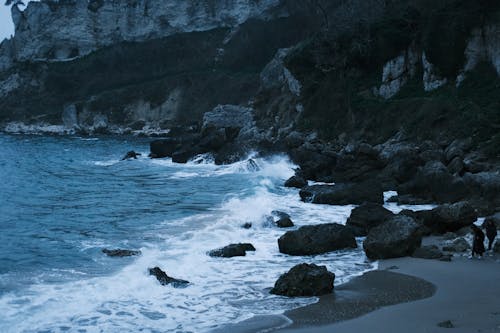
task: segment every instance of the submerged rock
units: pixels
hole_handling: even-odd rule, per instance
[[[229,258],[237,256],[246,256],[246,252],[249,251],[256,251],[255,247],[251,244],[247,243],[240,243],[238,244],[231,244],[222,248],[216,249],[209,252],[209,256],[214,257],[218,257]]]
[[[273,218],[273,223],[277,225],[280,228],[286,228],[293,227],[294,225],[289,214],[279,211],[272,211],[272,215],[277,217],[279,219],[276,221],[275,222]]]
[[[185,288],[190,283],[187,281],[170,277],[163,271],[158,267],[154,267],[149,269],[149,273],[157,278],[161,285],[171,285],[175,288]]]
[[[357,246],[353,233],[349,229],[342,225],[334,223],[329,224],[324,224],[308,226],[304,226],[295,231],[289,231],[278,239],[278,243],[280,252],[291,255],[308,255],[319,254],[347,248],[356,248]]]
[[[412,217],[401,215],[397,215],[390,218],[380,225],[370,230],[367,237],[363,243],[363,247],[368,258],[373,260],[394,258],[407,256],[412,254],[421,243],[422,237],[420,230],[420,226]]]
[[[134,250],[118,249],[112,249],[114,250],[106,249],[102,249],[102,252],[108,256],[113,257],[121,257],[136,256],[141,255],[141,251]]]
[[[291,297],[304,296],[317,296],[332,293],[334,285],[335,274],[327,270],[325,266],[318,266],[314,264],[308,264],[304,263],[296,266],[286,273],[280,276],[271,292],[273,294]]]
[[[123,160],[132,159],[137,159],[137,156],[141,156],[142,155],[141,153],[137,153],[134,151],[131,151],[127,152],[125,156],[122,158],[122,162]]]

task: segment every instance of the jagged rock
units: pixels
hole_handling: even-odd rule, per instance
[[[315,185],[303,187],[299,194],[302,200],[306,202],[310,202],[320,204],[340,205],[357,204],[361,204],[368,202],[383,204],[383,193],[381,188],[377,183],[370,182],[358,184],[349,183],[330,185]]]
[[[120,257],[137,256],[141,254],[141,251],[134,250],[118,249],[102,249],[102,252],[108,256],[113,257]]]
[[[294,175],[286,181],[284,185],[285,187],[302,188],[308,185],[308,184],[307,180],[300,176],[296,175]]]
[[[413,252],[412,257],[424,259],[440,259],[444,256],[443,254],[436,245],[432,245],[428,246],[423,246],[418,248]]]
[[[339,224],[332,223],[330,224],[324,224],[300,227],[299,230],[289,231],[278,239],[278,243],[280,252],[291,255],[308,255],[319,254],[347,248],[356,248],[357,246],[353,233],[347,228]]]
[[[335,274],[328,271],[325,266],[318,266],[314,264],[304,264],[306,263],[297,265],[281,276],[276,282],[274,287],[271,291],[272,294],[281,295],[290,297],[307,296],[317,296],[332,293],[334,285]]]
[[[356,237],[357,236],[366,236],[370,229],[381,224],[388,218],[394,215],[392,212],[384,208],[382,205],[373,203],[367,203],[353,209],[350,216],[347,220],[346,226],[352,229]]]
[[[137,159],[137,156],[141,156],[141,153],[137,153],[134,151],[131,151],[127,152],[125,156],[121,159],[123,160],[132,159]]]
[[[175,288],[185,288],[190,283],[187,281],[170,277],[163,271],[158,267],[154,267],[149,269],[149,274],[155,276],[160,283],[160,284],[164,286],[167,285],[171,285]]]
[[[214,257],[218,257],[229,258],[237,256],[246,256],[246,252],[249,251],[256,251],[255,247],[251,244],[247,243],[240,243],[238,244],[231,244],[222,248],[216,249],[209,252],[209,256]]]
[[[380,225],[370,230],[367,237],[363,243],[363,247],[368,258],[373,260],[380,259],[384,259],[408,256],[412,254],[421,243],[422,237],[419,224],[414,221],[411,217],[401,215],[397,215],[388,219]]]
[[[462,238],[458,238],[460,239],[457,239],[451,244],[444,246],[443,247],[443,251],[454,252],[464,252],[471,248],[470,247],[469,243],[464,239]]]

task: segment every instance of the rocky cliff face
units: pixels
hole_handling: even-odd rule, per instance
[[[227,1],[221,0],[199,1],[177,0],[160,1],[152,0],[128,0],[124,1],[102,0],[45,0],[40,2],[30,2],[25,11],[20,11],[16,6],[12,6],[12,15],[15,25],[15,36],[12,41],[2,44],[0,51],[0,69],[6,69],[15,61],[52,60],[67,60],[84,55],[103,47],[125,41],[139,42],[187,32],[204,31],[222,27],[234,28],[251,18],[269,19],[275,15],[270,12],[280,4],[280,0],[247,0]]]

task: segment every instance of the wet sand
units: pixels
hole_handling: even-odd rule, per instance
[[[228,326],[213,332],[235,332],[242,333],[265,332],[308,333],[327,333],[379,332],[383,333],[400,332],[416,333],[429,332],[452,332],[456,333],[491,332],[500,332],[500,256],[487,256],[481,260],[456,257],[450,262],[409,258],[403,258],[379,261],[379,270],[366,273],[345,284],[336,286],[334,294],[321,297],[318,303],[287,312],[282,316],[259,316],[243,322]],[[438,326],[438,324],[449,320],[453,326],[452,329]]]

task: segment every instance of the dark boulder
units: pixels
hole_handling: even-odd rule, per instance
[[[170,277],[163,271],[158,267],[154,267],[149,269],[149,273],[157,278],[161,285],[171,285],[175,288],[185,288],[190,283],[187,281]]]
[[[347,219],[346,226],[350,228],[354,232],[355,236],[366,236],[370,229],[381,224],[388,218],[394,215],[393,213],[382,206],[383,205],[372,203],[367,203],[353,209],[349,218]]]
[[[307,180],[302,177],[298,175],[294,175],[286,181],[284,185],[285,187],[298,188],[302,188],[308,185],[308,184]]]
[[[122,158],[122,162],[123,160],[132,159],[137,159],[137,156],[141,156],[141,153],[137,153],[134,151],[130,151],[128,152],[127,152],[125,156]]]
[[[330,223],[332,224],[324,224],[308,226],[304,226],[296,230],[287,232],[278,239],[278,243],[280,252],[291,255],[311,255],[324,253],[347,248],[356,248],[357,244],[352,231],[340,224]]]
[[[469,203],[465,202],[457,202],[459,203],[441,205],[429,211],[420,213],[420,217],[424,225],[431,229],[434,233],[443,234],[447,232],[454,232],[464,227],[469,226],[477,220],[477,213]]]
[[[289,214],[279,211],[273,211],[272,214],[273,216],[277,217],[277,222],[276,220],[275,222],[273,218],[273,224],[274,222],[278,227],[282,228],[286,228],[293,227],[294,225]]]
[[[325,266],[318,266],[314,264],[307,264],[303,263],[296,266],[291,269],[286,273],[280,276],[271,292],[273,294],[291,297],[306,296],[317,296],[332,293],[334,285],[335,274],[327,270]]]
[[[412,257],[424,259],[441,259],[444,255],[439,249],[436,245],[432,245],[428,246],[425,246],[419,247],[413,252]]]
[[[102,249],[102,252],[108,256],[113,257],[120,257],[137,256],[141,254],[141,251],[134,250],[116,249]]]
[[[319,181],[326,181],[332,178],[332,171],[337,161],[337,154],[329,147],[321,143],[312,143],[308,142],[298,147],[289,151],[289,154],[293,162],[300,166],[304,178]]]
[[[231,244],[222,248],[216,249],[209,252],[209,256],[214,257],[218,257],[229,258],[239,256],[246,256],[246,252],[249,251],[254,251],[256,250],[252,244],[246,243],[240,243],[238,244]]]
[[[408,256],[412,254],[421,243],[422,237],[420,230],[420,226],[413,218],[401,215],[397,215],[388,219],[380,225],[370,230],[363,244],[365,252],[368,258],[373,260],[394,258]]]
[[[497,230],[500,230],[500,213],[496,213],[496,214],[486,217],[484,223],[489,222],[487,221],[492,221],[496,226]]]
[[[333,178],[342,182],[356,182],[365,181],[377,177],[386,165],[385,161],[380,158],[379,151],[368,144],[364,143],[358,144],[349,144],[337,155],[336,164],[333,166],[332,173]]]
[[[302,201],[320,204],[341,205],[355,204],[359,205],[368,202],[383,204],[383,192],[379,184],[372,182],[367,182],[363,183],[343,183],[332,185],[314,185],[304,187],[299,193]]]
[[[244,223],[241,228],[248,229],[252,228],[252,223],[248,222]]]
[[[483,215],[488,215],[493,213],[495,207],[500,207],[500,172],[482,172],[474,174],[467,173],[462,177],[467,187],[470,195],[468,199],[476,208],[481,209]]]
[[[180,144],[179,140],[172,138],[166,138],[168,139],[155,140],[150,143],[150,158],[160,158],[171,157],[174,152]]]

